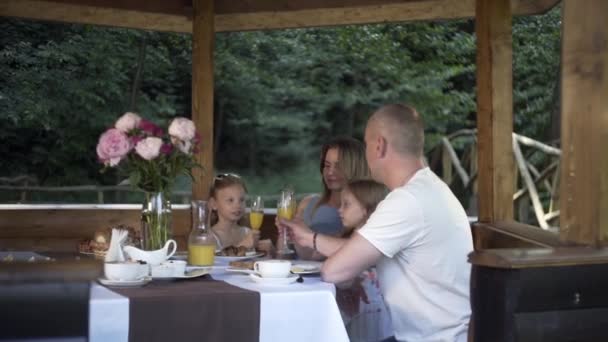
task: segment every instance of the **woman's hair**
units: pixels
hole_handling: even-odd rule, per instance
[[[209,198],[217,199],[217,192],[222,189],[227,188],[231,186],[237,185],[242,187],[247,194],[247,188],[244,182],[240,176],[236,174],[230,173],[223,173],[215,176],[209,192]],[[217,213],[213,210],[211,210],[210,218],[210,222],[211,226],[215,225],[218,221],[218,217]]]
[[[336,148],[338,151],[338,166],[343,175],[344,179],[348,182],[355,179],[365,179],[371,177],[365,156],[365,146],[359,141],[350,137],[337,137],[322,146],[320,161],[320,172],[323,173],[326,155],[329,149]],[[324,179],[322,177],[323,187],[323,192],[313,211],[317,209],[321,204],[326,203],[329,199],[331,192],[327,186]]]
[[[360,179],[349,182],[343,191],[349,191],[367,212],[367,217],[373,213],[380,202],[386,197],[388,190],[386,186],[371,179]],[[349,236],[352,234],[352,230],[344,232],[344,236]]]

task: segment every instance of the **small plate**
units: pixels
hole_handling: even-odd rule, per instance
[[[239,268],[228,266],[225,270],[228,272],[237,272],[249,274],[258,274],[253,270],[243,268]]]
[[[151,278],[156,280],[159,279],[165,280],[180,279],[189,279],[199,277],[209,273],[209,269],[195,269],[191,270],[188,270],[184,275],[180,276],[155,277]]]
[[[320,273],[322,265],[322,263],[321,262],[313,261],[293,261],[292,263],[291,272],[295,274],[315,274]]]
[[[135,287],[142,286],[148,283],[153,279],[149,277],[145,277],[140,279],[128,281],[124,280],[112,280],[105,278],[99,278],[98,280],[101,284],[106,286],[125,287]]]
[[[249,274],[249,276],[254,282],[266,285],[287,285],[296,282],[299,277],[299,276],[294,274],[290,274],[288,277],[282,278],[266,278],[262,277],[255,273],[253,273]]]
[[[232,261],[236,261],[252,259],[261,257],[265,255],[265,253],[258,253],[256,254],[244,256],[220,256],[216,255],[215,257],[215,261],[221,263],[228,263]]]

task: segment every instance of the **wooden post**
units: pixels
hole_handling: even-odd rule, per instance
[[[512,14],[509,0],[476,0],[477,69],[477,104],[478,158],[479,221],[484,222],[507,221],[513,220],[514,163],[512,149],[513,112],[512,105],[512,39],[511,32]]]
[[[201,137],[201,147],[196,157],[203,169],[194,169],[195,184],[193,182],[192,199],[205,199],[208,195],[208,190],[214,176],[213,133],[213,97],[214,83],[213,72],[214,28],[214,2],[210,0],[193,0],[193,9],[192,60],[192,118]]]
[[[560,227],[562,239],[594,246],[606,245],[608,238],[608,27],[608,0],[590,0],[582,1],[564,0],[563,6],[562,71],[562,121],[561,125],[562,153],[560,196]]]

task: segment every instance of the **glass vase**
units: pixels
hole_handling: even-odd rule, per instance
[[[172,231],[171,227],[172,221],[172,215],[170,199],[167,193],[162,192],[146,192],[143,204],[141,220],[142,226],[143,248],[146,250],[154,250],[163,248],[166,241],[172,238]]]

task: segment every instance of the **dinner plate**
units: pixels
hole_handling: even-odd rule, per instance
[[[261,257],[265,255],[265,253],[258,253],[253,255],[245,256],[215,256],[215,261],[221,263],[228,263],[232,261],[236,261],[252,259]]]
[[[153,279],[150,277],[145,277],[140,279],[134,280],[112,280],[105,278],[99,278],[98,281],[103,285],[107,286],[126,287],[135,287],[142,286],[150,282]]]
[[[185,279],[189,279],[199,277],[209,273],[209,269],[192,269],[194,270],[190,270],[186,271],[184,275],[178,276],[171,276],[163,277],[155,276],[157,277],[152,277],[152,279],[157,280],[157,279],[162,280],[170,280]]]
[[[291,274],[287,277],[283,278],[267,278],[259,276],[257,273],[252,273],[248,275],[253,281],[260,284],[269,285],[287,285],[296,282],[299,277],[300,276],[295,274]]]
[[[292,263],[291,272],[295,274],[315,274],[320,273],[322,265],[322,263],[321,262],[313,261],[292,261]]]

